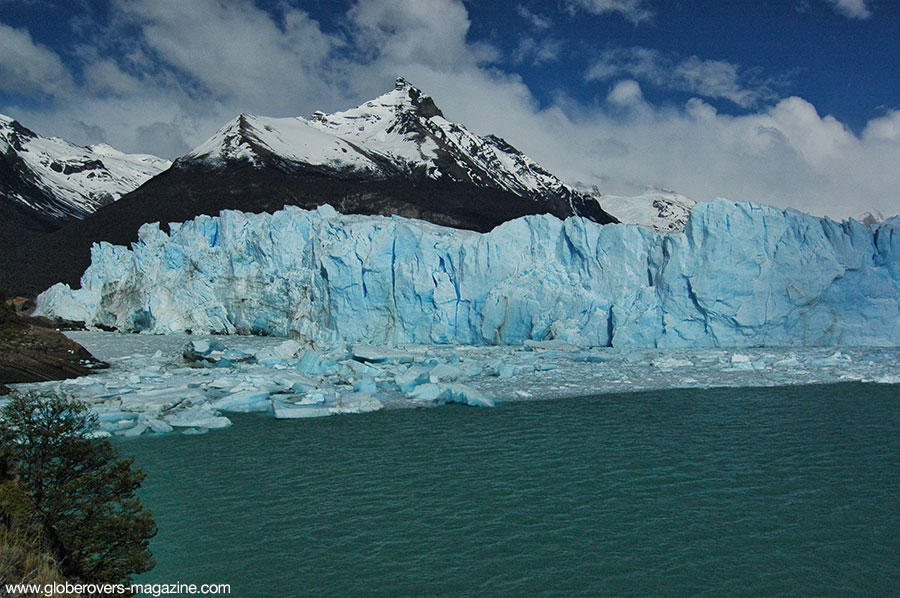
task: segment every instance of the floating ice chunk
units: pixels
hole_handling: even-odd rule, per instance
[[[360,380],[354,384],[354,391],[366,393],[374,395],[377,391],[377,384],[375,379],[371,377],[365,377]]]
[[[145,432],[149,428],[146,425],[138,423],[138,424],[130,428],[119,431],[115,434],[130,438],[139,436]]]
[[[223,428],[231,426],[231,422],[228,418],[221,415],[209,404],[204,402],[198,405],[192,406],[177,412],[164,416],[164,421],[174,427],[191,427],[213,429]]]
[[[401,393],[408,395],[415,388],[420,385],[427,383],[429,380],[429,367],[413,366],[406,371],[395,376],[394,381]]]
[[[428,375],[428,380],[433,383],[440,382],[447,382],[454,381],[465,375],[461,368],[447,364],[439,364],[431,369]]]
[[[832,367],[845,364],[849,364],[851,361],[850,357],[838,351],[828,357],[811,360],[808,364],[816,368]]]
[[[208,383],[208,388],[219,389],[226,389],[234,391],[241,382],[241,379],[236,376],[217,376],[215,379]]]
[[[271,416],[277,419],[298,419],[318,417],[323,417],[332,415],[330,407],[321,403],[313,404],[298,404],[272,399],[268,412]]]
[[[184,352],[193,355],[205,356],[212,351],[212,348],[209,341],[205,340],[196,339],[190,341],[185,345]]]
[[[749,363],[751,360],[749,356],[739,353],[735,353],[731,355],[730,361],[732,364]]]
[[[200,339],[193,339],[185,344],[182,353],[183,358],[187,361],[192,362],[205,360],[205,358],[215,351],[222,351],[226,350],[226,346],[219,341],[211,341]]]
[[[336,403],[330,407],[331,414],[366,413],[376,411],[383,408],[382,402],[370,394],[365,392],[354,392],[340,395]]]
[[[676,357],[664,357],[655,359],[650,362],[650,366],[662,369],[670,369],[688,367],[693,367],[694,363],[689,360]]]
[[[465,385],[456,383],[450,384],[443,384],[429,383],[417,387],[406,396],[411,399],[421,401],[427,401],[447,403],[454,403],[475,406],[493,407],[495,403],[493,398],[484,393]]]
[[[460,366],[464,376],[469,378],[481,375],[484,369],[484,363],[478,360],[473,360],[471,361],[463,362]]]
[[[287,387],[292,391],[296,393],[303,392],[316,388],[317,382],[315,379],[305,376],[295,377]]]
[[[85,386],[81,389],[79,394],[98,397],[108,394],[108,390],[106,386],[102,384],[98,383],[93,383]]]
[[[296,367],[302,374],[313,375],[326,375],[332,372],[337,364],[325,358],[311,348],[304,351],[299,360]]]
[[[117,409],[104,409],[101,405],[99,410],[95,407],[95,412],[99,429],[112,433],[129,428],[135,425],[137,414]]]
[[[448,403],[455,403],[473,406],[488,407],[493,407],[495,403],[494,399],[486,394],[463,384],[450,384],[445,387],[442,397]]]
[[[228,349],[225,344],[218,340],[210,341],[199,339],[195,339],[186,343],[182,351],[182,356],[185,361],[191,364],[207,367],[230,367],[233,363],[253,360],[255,356],[238,351]]]
[[[109,431],[101,429],[96,429],[86,434],[85,437],[89,439],[101,439],[108,438],[112,435]]]
[[[336,401],[337,395],[335,390],[331,388],[318,388],[305,393],[298,402],[304,404],[315,404],[333,403]]]
[[[196,402],[204,398],[205,394],[199,390],[185,385],[174,387],[167,387],[121,395],[121,408],[131,411],[144,411],[158,413],[172,408],[186,400]]]
[[[367,363],[362,362],[351,359],[347,359],[340,362],[340,365],[348,369],[353,374],[360,377],[370,377],[375,378],[384,374],[384,371],[380,368]]]
[[[570,352],[579,350],[579,347],[559,339],[547,340],[534,340],[528,339],[523,342],[524,346],[532,350],[550,350]]]
[[[265,347],[255,352],[256,361],[265,365],[274,365],[275,363],[287,361],[296,356],[299,351],[304,346],[291,338],[273,347]]]
[[[773,366],[780,367],[802,367],[803,364],[801,362],[796,356],[792,355],[786,358],[776,361]]]
[[[263,362],[267,360],[286,360],[295,357],[303,345],[295,340],[289,339],[273,347],[265,347],[255,352],[255,357],[258,362]]]
[[[355,345],[352,350],[352,357],[358,361],[376,363],[411,363],[415,361],[417,355],[413,353],[390,348],[371,345]]]
[[[496,364],[494,370],[494,375],[502,379],[507,379],[512,378],[520,374],[534,371],[534,365],[518,365],[499,362],[501,363]]]
[[[195,428],[191,427],[191,428],[184,429],[182,433],[186,435],[200,435],[205,434],[210,430],[207,428]]]
[[[443,385],[432,383],[426,383],[414,387],[413,389],[406,393],[406,396],[411,399],[419,401],[434,401],[438,400],[444,390]]]
[[[222,411],[238,412],[242,413],[253,412],[264,412],[268,410],[269,406],[269,397],[272,391],[269,389],[259,389],[237,392],[227,395],[211,402],[211,406],[215,409]]]
[[[172,426],[160,419],[155,418],[143,413],[138,416],[138,423],[147,427],[156,433],[167,433],[173,430]]]

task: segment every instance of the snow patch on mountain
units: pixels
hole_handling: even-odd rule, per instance
[[[678,231],[683,230],[690,216],[692,208],[697,202],[681,194],[668,190],[649,187],[641,194],[634,196],[619,196],[602,194],[597,186],[587,187],[576,183],[576,188],[594,197],[606,212],[612,215],[621,223],[648,226],[660,231]]]
[[[57,137],[45,137],[35,134],[8,116],[0,115],[0,152],[16,165],[16,178],[25,184],[11,186],[6,190],[9,198],[52,218],[82,218],[136,188],[152,177],[168,168],[171,163],[167,160],[146,154],[125,154],[106,144],[81,147]],[[28,190],[37,190],[35,195]]]
[[[272,118],[242,114],[178,162],[200,161],[215,166],[242,160],[258,165],[270,159],[329,168],[339,172],[353,172],[376,178],[405,177],[469,182],[481,187],[495,187],[526,198],[561,197],[578,213],[571,200],[580,194],[499,137],[476,135],[462,125],[447,121],[432,99],[400,77],[391,91],[352,109],[332,114],[316,113],[309,118]]]

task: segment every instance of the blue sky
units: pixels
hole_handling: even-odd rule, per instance
[[[838,217],[853,216],[872,209],[888,214],[900,213],[900,45],[891,39],[900,28],[900,3],[895,0],[784,0],[780,2],[691,0],[336,0],[0,0],[0,110],[43,134],[58,135],[79,143],[107,142],[123,150],[175,157],[187,152],[240,112],[286,117],[347,108],[388,90],[399,73],[433,96],[446,115],[480,133],[498,133],[568,181],[596,185],[605,193],[635,194],[647,186],[673,189],[703,201],[717,196],[775,204]]]

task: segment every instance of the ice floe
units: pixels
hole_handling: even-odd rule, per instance
[[[13,386],[19,389],[56,390],[86,401],[99,418],[100,434],[127,437],[173,432],[195,434],[231,426],[230,414],[254,412],[280,419],[301,419],[399,408],[426,407],[452,403],[489,408],[499,402],[545,399],[670,388],[764,386],[852,381],[900,384],[900,348],[835,348],[649,349],[581,348],[559,342],[534,341],[520,346],[411,345],[398,347],[338,344],[324,347],[271,337],[172,335],[141,335],[100,332],[70,332],[70,336],[111,366],[86,378]]]

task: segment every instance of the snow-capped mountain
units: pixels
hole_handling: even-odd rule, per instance
[[[562,219],[576,214],[604,224],[617,221],[591,196],[567,185],[501,139],[493,136],[481,137],[446,119],[431,98],[400,78],[391,91],[356,108],[329,115],[317,112],[309,118],[272,118],[244,115],[237,117],[200,146],[133,191],[82,220],[67,223],[60,231],[0,247],[0,288],[14,294],[33,295],[60,280],[74,285],[90,261],[90,245],[101,240],[123,245],[137,240],[138,229],[147,222],[181,222],[203,214],[214,216],[229,208],[252,213],[275,212],[290,204],[308,210],[327,204],[344,214],[403,216],[451,227],[486,232],[503,223],[522,216],[548,213]]]
[[[222,128],[211,138],[175,163],[183,168],[202,164],[215,169],[244,162],[256,168],[276,167],[289,171],[312,171],[342,178],[373,181],[401,180],[414,184],[432,183],[463,184],[510,194],[509,202],[515,204],[517,198],[537,203],[543,210],[523,203],[518,215],[543,211],[562,216],[581,215],[602,223],[614,220],[589,196],[567,185],[499,137],[475,135],[464,126],[447,120],[431,98],[399,77],[393,90],[355,108],[329,115],[317,111],[311,118],[272,118],[242,114]],[[497,219],[485,213],[492,226],[510,218]]]
[[[601,202],[604,210],[613,216],[621,223],[648,226],[660,231],[676,231],[683,230],[690,216],[692,209],[697,202],[681,194],[666,189],[648,188],[644,193],[634,196],[623,196],[601,195],[598,188],[594,186],[588,192]]]
[[[171,165],[168,160],[149,155],[123,153],[106,144],[82,147],[56,137],[47,138],[36,134],[9,117],[0,114],[0,201],[33,212],[37,218],[57,222],[69,219],[80,219],[126,194]]]

